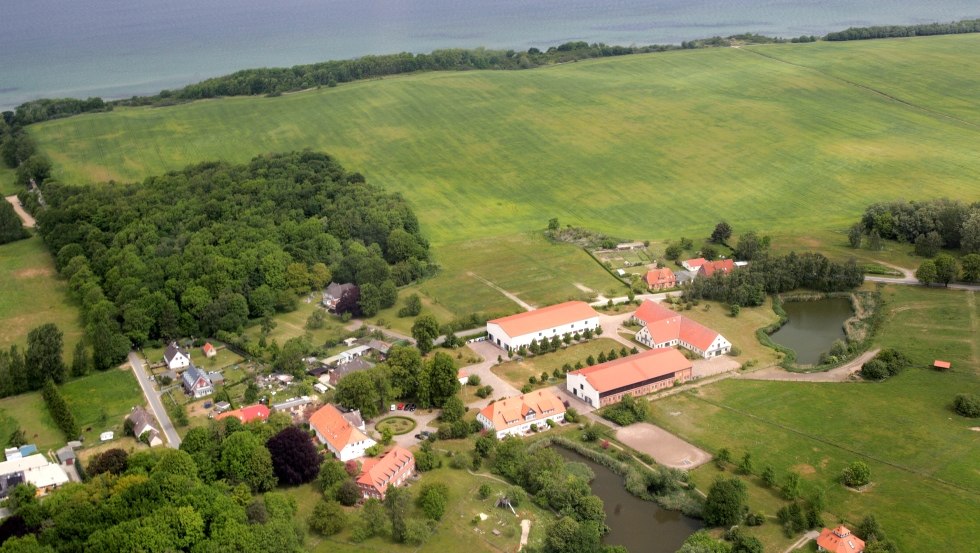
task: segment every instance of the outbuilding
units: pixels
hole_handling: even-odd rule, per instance
[[[529,345],[534,341],[550,340],[555,337],[561,337],[566,334],[575,334],[590,330],[594,331],[599,325],[599,314],[587,303],[582,301],[570,301],[555,305],[488,321],[487,326],[488,341],[506,350],[515,350]]]
[[[625,395],[640,396],[673,386],[675,382],[685,382],[692,377],[693,366],[691,361],[675,349],[661,348],[647,351],[567,373],[566,385],[568,392],[594,407],[601,407],[618,402]]]

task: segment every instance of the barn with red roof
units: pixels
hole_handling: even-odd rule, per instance
[[[726,354],[731,350],[732,344],[719,333],[653,301],[645,300],[633,315],[632,319],[643,327],[635,335],[636,341],[653,348],[659,348],[680,346],[705,358],[711,358]]]
[[[625,395],[642,396],[674,385],[675,381],[685,382],[692,377],[693,366],[691,361],[675,349],[659,348],[567,373],[566,385],[568,392],[594,407],[599,407],[618,402]]]

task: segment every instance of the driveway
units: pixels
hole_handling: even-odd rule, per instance
[[[430,428],[429,424],[435,420],[439,414],[439,409],[434,409],[431,413],[426,410],[417,410],[412,412],[402,411],[387,412],[380,415],[367,427],[369,431],[379,437],[380,433],[373,428],[375,423],[389,416],[398,416],[410,418],[416,422],[416,427],[411,431],[405,434],[393,436],[393,441],[398,445],[405,448],[409,448],[417,445],[420,441],[414,436],[424,430],[434,432],[434,428]]]
[[[489,404],[491,399],[499,400],[508,397],[520,395],[520,390],[516,388],[492,372],[491,368],[496,365],[498,356],[506,358],[506,352],[486,341],[469,343],[469,348],[482,357],[484,361],[463,368],[467,375],[479,375],[482,385],[489,385],[493,388],[493,392],[488,398],[470,403],[469,407],[481,408]]]
[[[167,412],[162,403],[158,392],[154,389],[144,364],[136,352],[132,351],[129,354],[129,361],[138,382],[153,414],[159,423],[161,430],[167,438],[168,446],[172,448],[179,448],[181,440],[172,423]]]
[[[737,370],[741,367],[740,363],[730,356],[723,355],[709,359],[697,359],[692,362],[693,366],[692,376],[695,378],[703,378]]]
[[[636,343],[619,335],[619,332],[624,322],[632,316],[632,311],[626,313],[611,315],[599,314],[599,323],[603,331],[601,337],[612,339],[624,345],[629,349],[633,347],[638,347]]]

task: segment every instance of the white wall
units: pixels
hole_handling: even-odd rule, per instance
[[[571,334],[589,329],[595,330],[599,324],[598,315],[589,318],[527,334],[511,337],[498,325],[494,323],[487,323],[487,331],[493,344],[506,349],[518,349],[522,346],[528,346],[534,340],[550,339],[555,336],[560,337],[566,333]]]
[[[599,393],[590,384],[584,375],[576,374],[571,372],[567,374],[566,383],[566,388],[568,392],[594,407],[600,407],[600,400]]]
[[[346,445],[341,451],[337,451],[319,432],[315,430],[318,440],[326,445],[329,451],[342,462],[363,457],[366,449],[377,444],[371,437],[366,440]]]
[[[188,367],[190,363],[189,356],[185,356],[181,353],[177,353],[171,360],[168,366],[169,369],[174,370],[180,369]]]
[[[499,440],[509,435],[521,436],[530,431],[532,425],[536,426],[540,429],[545,429],[548,427],[547,420],[553,420],[557,423],[564,421],[564,411],[544,418],[537,418],[527,421],[523,424],[502,430],[496,431],[496,435]],[[489,430],[493,427],[492,423],[485,417],[481,414],[478,414],[477,418],[485,428]]]

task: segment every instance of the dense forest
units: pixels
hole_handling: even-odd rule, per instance
[[[861,241],[861,234],[867,236],[872,245],[878,239],[888,239],[915,244],[917,254],[929,257],[935,255],[940,248],[960,249],[965,253],[980,253],[980,202],[969,204],[960,201],[945,199],[937,199],[919,202],[900,200],[873,204],[867,207],[860,221],[852,229],[852,245]]]
[[[428,242],[421,236],[417,218],[403,198],[368,183],[357,173],[348,173],[328,155],[308,151],[257,157],[247,164],[206,163],[147,179],[141,184],[105,186],[74,186],[50,182],[42,188],[48,207],[38,213],[39,229],[71,291],[82,305],[87,337],[93,349],[96,368],[121,359],[131,343],[180,336],[209,336],[221,331],[239,333],[248,320],[295,308],[298,294],[321,289],[332,280],[389,288],[410,282],[431,272]]]
[[[780,293],[802,288],[828,292],[851,290],[861,285],[864,277],[862,271],[853,260],[845,263],[832,262],[820,253],[791,253],[785,256],[764,255],[752,261],[748,267],[725,274],[719,271],[709,278],[701,277],[694,279],[683,294],[687,298],[715,300],[738,306],[757,306],[763,303],[767,294]]]
[[[936,23],[902,26],[878,26],[854,28],[849,28],[843,31],[829,33],[823,37],[826,41],[841,41],[924,36],[971,33],[980,32],[980,19],[970,19],[956,22],[944,23]]]

